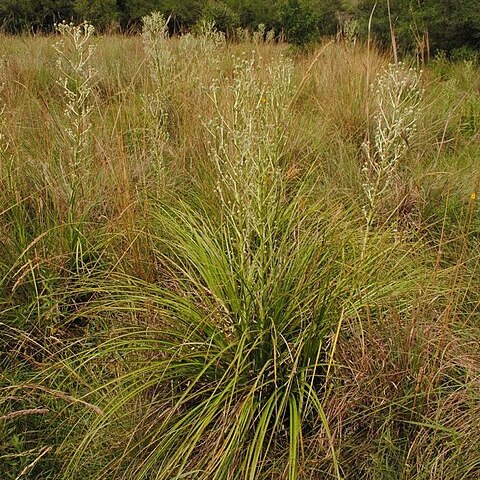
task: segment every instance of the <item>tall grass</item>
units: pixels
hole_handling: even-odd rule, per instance
[[[166,39],[163,17],[147,17],[141,38],[97,37],[86,27],[64,26],[60,38],[0,38],[5,57],[0,64],[0,356],[0,477],[7,479],[282,479],[472,479],[480,476],[479,271],[479,228],[476,115],[478,92],[474,64],[451,64],[440,57],[422,75],[393,71],[384,55],[352,42],[321,45],[318,51],[297,56],[285,46],[255,38],[231,45],[209,24],[195,35]],[[374,74],[398,82],[372,93],[369,84]]]

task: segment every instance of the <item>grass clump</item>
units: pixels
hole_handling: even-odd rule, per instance
[[[256,479],[471,479],[480,475],[480,422],[478,326],[478,180],[474,160],[478,153],[473,119],[475,90],[462,93],[472,65],[436,65],[420,75],[355,42],[326,44],[317,52],[292,57],[283,45],[253,40],[228,45],[211,24],[195,35],[167,39],[165,18],[154,15],[146,18],[142,37],[94,37],[88,27],[64,26],[57,51],[63,59],[61,70],[48,55],[36,56],[36,71],[26,59],[38,45],[52,54],[53,38],[0,38],[6,54],[1,69],[0,188],[0,367],[0,477],[8,479]],[[370,92],[369,77],[379,71],[378,91]],[[29,119],[33,115],[45,121],[41,132]],[[445,109],[453,97],[456,108]]]

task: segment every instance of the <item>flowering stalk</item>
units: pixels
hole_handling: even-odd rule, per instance
[[[368,235],[374,223],[380,201],[388,190],[396,173],[398,165],[405,155],[409,147],[410,140],[416,129],[419,110],[422,94],[420,86],[421,72],[416,72],[413,68],[407,69],[400,63],[390,64],[384,73],[378,77],[374,89],[375,113],[373,119],[373,132],[372,139],[363,143],[365,158],[362,169],[363,182],[362,187],[367,201],[363,208],[367,229],[365,240],[365,247]]]
[[[205,92],[205,87],[211,86],[212,82],[221,75],[220,61],[225,55],[226,39],[224,33],[216,30],[214,22],[209,22],[204,19],[199,25],[194,33],[189,33],[179,36],[177,44],[178,48],[177,55],[177,60],[178,74],[188,87],[189,91],[197,91],[198,95],[203,97]],[[204,61],[208,58],[208,62]]]
[[[169,83],[172,77],[172,54],[167,44],[168,34],[168,21],[160,12],[154,12],[142,18],[143,24],[142,37],[153,87],[153,92],[143,95],[143,109],[146,122],[146,131],[148,147],[160,173],[163,169],[163,159],[165,146],[169,139],[167,127],[168,117],[167,106]]]
[[[220,91],[216,83],[211,87],[210,96],[217,113],[217,118],[206,126],[213,138],[212,158],[215,163],[218,176],[217,191],[225,216],[236,225],[246,248],[253,236],[261,235],[268,217],[276,210],[282,187],[279,160],[283,152],[286,140],[284,125],[292,89],[291,87],[293,67],[290,61],[282,58],[269,67],[269,81],[259,78],[254,58],[235,59],[233,80],[229,88],[230,106],[226,114],[221,104]]]
[[[62,88],[66,103],[64,114],[67,124],[65,131],[70,149],[70,156],[69,173],[71,184],[70,204],[74,201],[79,181],[79,168],[88,161],[88,149],[91,139],[91,125],[92,103],[91,99],[96,75],[96,71],[92,66],[92,60],[96,47],[90,43],[94,32],[93,26],[86,22],[80,25],[62,23],[55,26],[61,38],[54,46],[58,56],[57,64],[61,77],[58,83]]]

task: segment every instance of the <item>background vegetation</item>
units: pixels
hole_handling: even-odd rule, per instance
[[[480,241],[479,174],[480,76],[474,60],[450,61],[445,54],[437,55],[423,73],[414,65],[396,63],[348,30],[335,42],[325,42],[300,55],[262,30],[242,31],[242,43],[229,42],[207,22],[198,26],[197,34],[169,37],[170,24],[158,13],[144,19],[141,36],[95,36],[91,26],[60,25],[57,36],[0,36],[0,407],[0,478],[5,479],[283,479],[468,480],[480,477],[480,290],[479,263]],[[287,6],[297,15],[295,1]]]
[[[77,22],[88,20],[99,30],[137,32],[141,27],[141,17],[157,10],[169,18],[169,33],[189,31],[204,20],[214,21],[219,29],[234,37],[238,27],[254,30],[261,24],[265,25],[267,31],[273,29],[278,36],[282,31],[290,42],[304,44],[317,39],[322,35],[329,35],[344,31],[346,24],[351,24],[360,38],[366,38],[370,15],[374,11],[371,34],[385,45],[390,45],[390,24],[388,12],[397,36],[399,47],[405,51],[421,51],[424,56],[431,56],[440,50],[465,58],[476,54],[480,46],[480,0],[397,0],[389,2],[368,0],[163,0],[4,0],[0,6],[0,26],[7,32],[52,32],[54,23],[64,20]]]

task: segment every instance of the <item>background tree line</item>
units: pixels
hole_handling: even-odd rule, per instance
[[[170,18],[170,26],[172,33],[188,31],[203,20],[215,21],[217,28],[232,36],[238,27],[255,29],[262,23],[267,30],[273,29],[278,33],[283,31],[291,43],[302,44],[314,41],[322,35],[331,35],[341,31],[347,22],[350,26],[349,32],[359,37],[366,37],[371,13],[374,9],[370,31],[376,40],[386,45],[391,42],[391,28],[392,24],[399,49],[406,51],[416,50],[422,55],[428,55],[440,50],[459,55],[471,53],[480,49],[480,0],[382,0],[3,0],[0,4],[0,27],[7,33],[52,31],[54,23],[63,20],[81,21],[87,18],[100,32],[113,28],[126,32],[135,32],[139,28],[141,17],[153,11],[159,11]]]

